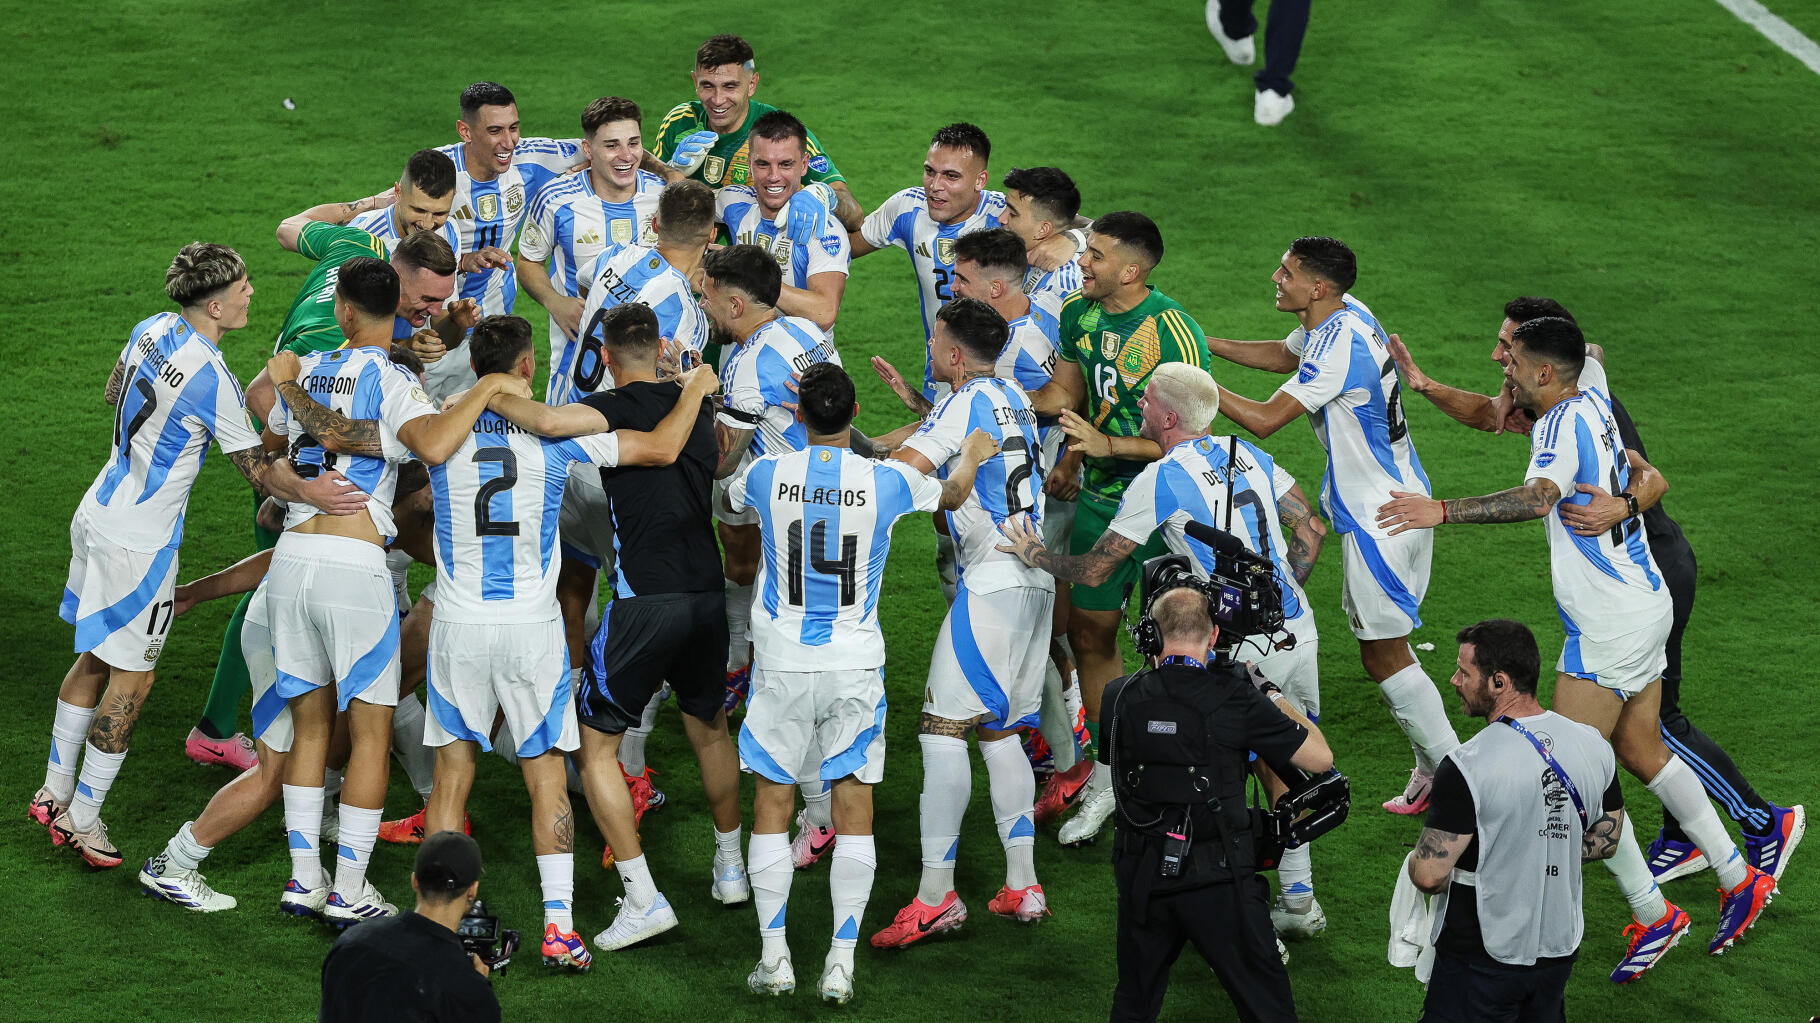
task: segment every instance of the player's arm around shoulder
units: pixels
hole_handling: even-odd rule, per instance
[[[1280,524],[1289,531],[1287,559],[1293,575],[1298,584],[1306,583],[1329,529],[1326,524],[1315,512],[1299,484],[1295,484],[1279,497],[1277,504]]]
[[[296,420],[323,449],[337,454],[384,458],[378,419],[353,420],[317,402],[298,382],[302,363],[294,352],[280,351],[269,360],[263,374],[273,388],[276,400],[266,407],[268,420],[277,401],[283,402],[285,415]],[[258,383],[257,378],[249,392],[249,401],[253,400]]]
[[[618,441],[618,464],[622,466],[666,466],[674,463],[686,445],[702,412],[702,402],[715,392],[719,383],[712,366],[704,364],[686,372],[681,376],[682,392],[674,406],[652,431],[647,432],[624,430],[614,431]]]
[[[920,196],[921,189],[913,188],[900,191],[892,196],[871,213],[866,216],[857,230],[849,229],[850,256],[854,259],[889,246],[898,240],[896,229],[897,221],[903,214],[912,210]]]
[[[439,414],[417,414],[398,424],[395,431],[399,442],[425,463],[432,466],[440,465],[456,452],[471,433],[476,420],[486,411],[490,400],[499,393],[511,393],[529,397],[529,383],[514,374],[493,373],[483,377],[451,407]]]

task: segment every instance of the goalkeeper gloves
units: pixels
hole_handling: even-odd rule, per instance
[[[717,132],[709,130],[702,130],[687,135],[678,142],[675,152],[667,162],[670,166],[686,174],[692,173],[705,159],[709,150],[718,138]]]
[[[817,182],[806,186],[794,194],[773,219],[773,225],[788,236],[805,243],[818,239],[827,231],[827,221],[838,205],[838,198],[832,187],[825,183]]]

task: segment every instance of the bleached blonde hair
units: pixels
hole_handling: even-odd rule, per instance
[[[1197,431],[1207,430],[1217,415],[1219,407],[1219,388],[1208,372],[1182,363],[1165,363],[1154,370],[1149,379],[1149,393],[1179,416],[1184,427]]]

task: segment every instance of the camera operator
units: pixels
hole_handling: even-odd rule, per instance
[[[1581,861],[1612,856],[1625,824],[1613,750],[1595,729],[1542,708],[1535,697],[1540,661],[1534,637],[1526,626],[1511,620],[1488,620],[1460,630],[1455,684],[1467,715],[1484,718],[1490,726],[1449,753],[1437,769],[1426,825],[1407,866],[1410,879],[1423,891],[1443,896],[1435,912],[1435,959],[1421,1018],[1430,1023],[1462,1023],[1477,1020],[1563,1020],[1565,989],[1583,933]]]
[[[456,928],[478,893],[481,864],[480,849],[471,837],[456,831],[442,831],[425,838],[416,857],[412,885],[418,896],[416,909],[389,918],[357,924],[337,940],[323,964],[320,1021],[330,1023],[373,1021],[478,1021],[498,1023],[502,1011],[488,979],[488,966],[476,955],[465,952]]]
[[[1117,805],[1113,868],[1118,891],[1118,978],[1111,1020],[1154,1020],[1161,1009],[1171,965],[1190,940],[1224,985],[1243,1021],[1279,1021],[1296,1019],[1289,981],[1273,937],[1266,884],[1255,872],[1254,835],[1245,797],[1250,750],[1281,775],[1294,768],[1317,774],[1332,769],[1333,757],[1321,733],[1268,683],[1261,691],[1241,665],[1211,661],[1217,631],[1207,596],[1197,588],[1159,588],[1139,629],[1155,628],[1161,647],[1150,669],[1108,683],[1103,704],[1109,724],[1107,748]]]

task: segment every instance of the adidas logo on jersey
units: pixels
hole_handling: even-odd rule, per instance
[[[464,204],[450,214],[450,219],[466,220],[470,220],[474,219],[473,210],[469,205]]]
[[[927,258],[932,256],[926,243],[918,244],[916,251],[918,255]]]

